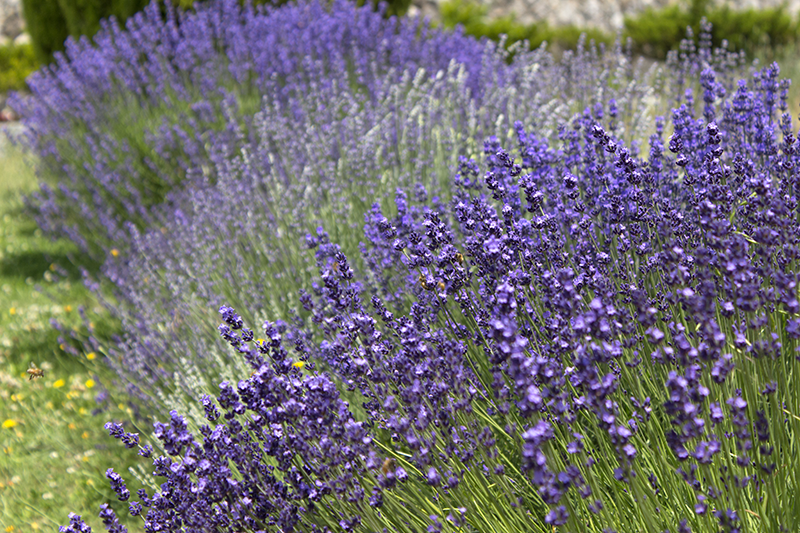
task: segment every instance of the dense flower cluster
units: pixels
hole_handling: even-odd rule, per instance
[[[155,217],[156,227],[132,228],[126,260],[110,261],[103,271],[115,285],[124,337],[109,360],[139,394],[153,393],[155,406],[171,408],[169,422],[154,425],[162,454],[152,460],[161,487],[128,504],[147,531],[554,531],[792,531],[800,521],[784,507],[798,495],[794,444],[800,418],[800,397],[789,382],[799,366],[800,308],[798,301],[798,143],[787,108],[787,88],[774,64],[737,81],[738,58],[721,51],[712,52],[705,33],[697,49],[689,40],[659,82],[672,111],[650,118],[644,113],[655,97],[630,80],[630,59],[619,50],[606,54],[583,50],[557,64],[542,51],[520,52],[507,69],[501,55],[487,54],[476,79],[469,66],[452,65],[438,76],[393,72],[375,92],[359,84],[330,91],[331,78],[308,80],[307,93],[284,98],[278,90],[244,128],[228,121],[233,137],[252,138],[213,160],[214,179],[193,184]],[[110,422],[108,432],[130,448],[140,446],[138,436]],[[122,478],[111,469],[106,474],[120,501],[132,498]],[[102,519],[111,531],[123,531],[113,510],[103,507]],[[211,305],[223,320],[210,338],[206,325]],[[84,523],[74,514],[62,531],[83,531]],[[240,16],[282,18],[283,10]],[[561,124],[543,121],[548,105]],[[654,126],[643,136],[636,121]],[[287,16],[312,7],[286,7]],[[187,403],[184,390],[201,398]]]
[[[304,235],[322,223],[347,253],[358,258],[363,214],[376,199],[391,199],[398,186],[409,191],[412,203],[431,200],[444,205],[453,196],[450,168],[459,164],[459,156],[478,153],[477,138],[500,129],[499,139],[507,141],[514,132],[511,113],[537,125],[544,142],[568,136],[577,143],[574,133],[557,127],[577,105],[569,95],[581,89],[596,95],[596,111],[602,113],[601,96],[613,95],[616,109],[612,131],[621,138],[632,138],[637,131],[633,124],[654,105],[645,92],[648,73],[634,67],[620,49],[605,55],[594,49],[582,49],[557,63],[543,50],[519,51],[509,67],[502,52],[488,45],[475,49],[476,59],[465,64],[452,63],[432,77],[426,71],[409,69],[398,78],[392,70],[379,79],[381,89],[365,91],[357,85],[311,83],[291,93],[289,105],[273,94],[251,119],[247,145],[235,156],[223,158],[209,169],[215,175],[215,185],[173,194],[171,207],[154,214],[155,226],[141,231],[129,227],[131,250],[118,258],[110,257],[104,272],[119,290],[109,308],[123,323],[124,339],[112,348],[113,356],[109,359],[139,397],[159,397],[168,389],[191,390],[197,395],[211,391],[215,384],[206,377],[211,367],[221,377],[233,382],[246,370],[239,361],[224,356],[212,328],[197,325],[212,323],[208,312],[226,303],[243,310],[248,323],[257,323],[269,316],[285,316],[296,305],[295,292],[313,282],[313,260],[305,246]],[[158,400],[169,409],[189,407],[173,397]],[[484,73],[476,90],[471,79],[475,68]],[[722,77],[732,86],[730,67]],[[171,386],[174,379],[185,380],[178,388]],[[619,89],[604,87],[612,79]],[[295,111],[287,117],[287,104]]]

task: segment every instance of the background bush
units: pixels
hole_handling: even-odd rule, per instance
[[[759,49],[765,47],[779,47],[798,42],[798,19],[793,19],[784,6],[762,9],[733,10],[726,6],[711,6],[709,0],[693,0],[689,3],[672,5],[661,9],[648,9],[638,15],[625,18],[624,35],[631,38],[638,52],[651,57],[664,58],[670,50],[676,50],[685,34],[687,27],[691,27],[696,34],[700,31],[701,20],[705,17],[713,26],[712,41],[715,46],[721,45],[723,40],[727,40],[732,50],[744,50],[751,56]]]
[[[93,36],[100,28],[100,21],[111,16],[123,21],[142,9],[148,4],[150,0],[57,0],[69,34],[77,39],[82,35]]]
[[[65,19],[60,6],[58,0],[22,0],[22,10],[28,32],[30,35],[36,57],[41,63],[47,63],[51,61],[53,53],[63,49],[63,44],[69,35]]]
[[[25,80],[31,73],[37,69],[39,65],[32,45],[28,44],[26,45],[14,45],[0,46],[0,92],[5,92],[11,90],[19,90],[25,88]]]
[[[551,27],[544,21],[526,25],[515,22],[515,17],[511,15],[493,20],[486,20],[487,7],[470,0],[452,0],[441,4],[441,13],[442,25],[449,29],[455,28],[459,24],[463,26],[466,34],[479,38],[484,37],[498,41],[501,35],[507,35],[506,45],[509,46],[519,41],[527,40],[532,48],[537,48],[546,42],[553,49],[557,51],[576,48],[582,34],[598,42],[612,43],[615,38],[611,35],[595,28],[580,28],[575,25],[555,27]]]
[[[659,9],[650,8],[637,15],[626,17],[622,34],[623,39],[631,39],[635,53],[664,60],[669,51],[678,49],[688,27],[697,35],[700,31],[701,20],[705,18],[713,27],[712,40],[713,46],[720,46],[726,39],[731,50],[743,50],[751,57],[764,48],[779,48],[798,42],[800,20],[793,18],[787,11],[785,6],[765,9],[732,9],[727,6],[714,7],[708,0],[693,0]],[[575,26],[550,27],[545,21],[525,25],[516,22],[513,15],[492,20],[486,18],[488,8],[470,0],[452,0],[441,4],[441,18],[443,27],[453,28],[460,23],[468,35],[498,40],[501,34],[508,35],[507,46],[522,40],[528,40],[533,48],[546,42],[555,50],[575,49],[582,33],[598,42],[612,43],[615,36],[595,28],[582,28]]]
[[[22,0],[23,13],[37,59],[44,64],[52,61],[54,52],[64,51],[64,43],[69,36],[78,39],[82,36],[92,37],[100,28],[100,20],[113,16],[122,22],[146,6],[150,0]]]

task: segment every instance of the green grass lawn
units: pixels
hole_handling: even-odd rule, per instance
[[[75,249],[69,242],[48,240],[24,212],[22,196],[36,188],[35,176],[25,156],[18,151],[5,149],[0,156],[0,425],[0,531],[51,531],[68,522],[68,512],[72,510],[83,515],[95,530],[104,530],[96,515],[100,504],[117,500],[105,478],[105,471],[112,467],[128,479],[126,468],[136,462],[135,450],[127,450],[108,435],[102,424],[109,420],[131,420],[132,413],[118,394],[112,394],[102,413],[92,415],[99,406],[94,399],[110,378],[99,357],[92,353],[69,354],[59,339],[59,333],[50,326],[51,318],[77,330],[83,325],[77,308],[84,306],[90,320],[102,321],[102,311],[82,283],[78,268],[73,264]],[[26,372],[32,362],[44,371],[44,377],[30,381]],[[122,516],[127,515],[127,505],[117,501],[113,508]]]

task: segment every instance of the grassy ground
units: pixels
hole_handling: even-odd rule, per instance
[[[68,354],[69,346],[59,341],[59,333],[49,325],[53,318],[71,327],[79,328],[82,323],[78,310],[81,305],[86,308],[90,320],[102,320],[97,304],[82,284],[78,270],[71,262],[75,250],[65,241],[53,242],[43,237],[33,221],[23,214],[22,194],[33,191],[35,180],[27,159],[17,150],[4,150],[0,157],[0,425],[0,532],[51,530],[68,522],[69,510],[83,514],[95,530],[104,530],[96,516],[100,504],[117,500],[105,478],[105,471],[112,467],[124,476],[135,455],[135,450],[126,450],[102,428],[106,420],[131,420],[131,413],[117,394],[102,404],[106,409],[100,414],[92,414],[100,405],[94,400],[109,378],[99,357],[81,352],[76,355]],[[44,377],[30,381],[26,371],[31,363],[44,370]],[[116,501],[117,513],[128,507]]]

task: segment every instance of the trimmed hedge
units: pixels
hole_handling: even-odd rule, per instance
[[[463,26],[466,34],[479,38],[484,37],[497,41],[502,34],[507,36],[506,47],[518,41],[527,40],[534,49],[546,42],[553,48],[559,50],[574,49],[583,34],[597,42],[613,43],[614,36],[593,28],[581,28],[572,25],[568,26],[550,27],[545,21],[528,25],[516,23],[514,15],[487,21],[486,16],[488,8],[471,0],[451,0],[440,5],[442,24],[445,28],[453,28],[459,24]]]
[[[22,0],[23,13],[36,57],[40,63],[45,64],[52,62],[55,53],[64,50],[64,43],[70,35],[77,39],[84,35],[91,37],[100,29],[100,20],[113,16],[122,22],[148,5],[149,0]]]
[[[69,34],[76,38],[84,35],[93,36],[100,28],[100,21],[111,16],[123,21],[142,9],[148,4],[150,0],[58,0]]]
[[[49,63],[52,59],[54,51],[63,50],[63,44],[69,35],[69,31],[58,0],[22,0],[22,11],[27,27],[27,31],[30,35],[36,58],[43,64]]]

